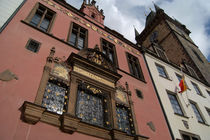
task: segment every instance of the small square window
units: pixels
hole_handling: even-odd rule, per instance
[[[168,78],[168,76],[164,67],[158,64],[156,64],[157,69],[159,73],[159,75],[165,78]]]
[[[38,52],[40,47],[40,43],[34,40],[30,39],[27,44],[26,47],[27,49],[35,53],[37,53]]]
[[[136,88],[136,93],[139,98],[143,99],[143,95],[141,91],[137,89]]]

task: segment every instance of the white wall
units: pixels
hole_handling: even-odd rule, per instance
[[[24,0],[0,0],[0,28],[4,25],[9,18],[15,11],[20,5]]]
[[[208,126],[210,123],[210,117],[207,112],[205,108],[206,107],[210,108],[210,97],[206,91],[206,90],[210,90],[210,88],[206,86],[200,82],[187,75],[185,75],[185,80],[190,90],[181,94],[176,92],[180,91],[179,86],[179,82],[175,73],[182,75],[182,73],[175,68],[170,65],[159,60],[148,54],[146,54],[145,57],[147,61],[150,70],[157,89],[167,117],[173,133],[175,137],[175,138],[182,139],[179,130],[199,135],[201,139],[202,140],[210,140],[210,126]],[[177,98],[184,113],[186,117],[180,116],[175,114],[167,94],[166,89],[173,92],[177,93]],[[207,125],[199,123],[190,105],[189,106],[185,105],[188,104],[189,100],[188,99],[197,103],[198,106]],[[157,70],[155,63],[159,64],[165,67],[166,70],[169,76],[169,79],[164,78],[160,76]],[[201,91],[204,96],[204,97],[197,94],[196,93],[194,88],[191,83],[191,81],[192,81],[197,84]],[[189,129],[187,129],[184,125],[182,120],[183,120],[187,121],[189,125]]]

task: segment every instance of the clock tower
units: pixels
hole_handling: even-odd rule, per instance
[[[190,32],[186,27],[186,26],[181,23],[177,20],[170,17],[165,13],[163,9],[154,4],[155,10],[150,12],[146,19],[146,24],[144,29],[140,35],[136,36],[137,43],[149,50],[159,57],[165,61],[167,61],[182,67],[182,70],[198,80],[206,84],[210,85],[210,67],[209,63],[198,47],[189,36]]]

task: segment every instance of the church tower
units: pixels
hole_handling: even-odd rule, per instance
[[[164,12],[164,10],[159,7],[155,4],[154,3],[155,10],[150,12],[146,19],[146,24],[144,30],[142,31],[140,35],[136,36],[137,43],[146,48],[153,51],[155,53],[161,58],[166,61],[173,63],[179,66],[181,65],[183,71],[189,74],[193,77],[201,81],[206,84],[210,85],[210,66],[207,60],[198,47],[189,36],[190,32],[191,31],[186,28],[186,26],[181,23],[177,20],[170,17]]]

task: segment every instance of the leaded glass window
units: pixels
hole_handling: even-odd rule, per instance
[[[123,131],[129,134],[131,134],[130,123],[129,116],[127,108],[126,108],[122,106],[117,105],[116,108],[117,122],[118,128]]]
[[[60,83],[55,82],[57,81],[52,81],[50,80],[47,84],[44,94],[42,102],[42,106],[47,108],[48,111],[54,112],[58,114],[63,114],[64,111],[65,113],[66,107],[66,102],[67,98],[66,94],[67,92],[67,88],[64,84]]]
[[[108,111],[106,106],[107,101],[102,94],[101,90],[96,89],[94,88],[90,88],[90,86],[88,85],[83,84],[79,84],[78,88],[77,99],[76,111],[76,115],[79,119],[80,117],[82,121],[85,122],[95,125],[103,127],[107,127],[109,126],[109,122],[107,118],[107,115]]]

